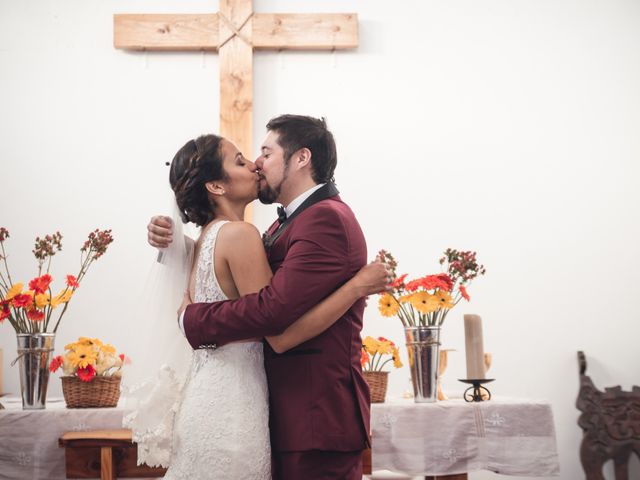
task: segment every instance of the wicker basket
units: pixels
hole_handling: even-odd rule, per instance
[[[101,377],[95,377],[89,382],[85,382],[74,376],[61,376],[63,393],[68,408],[89,408],[112,407],[117,406],[120,394],[120,386],[121,378],[113,376]]]
[[[364,377],[368,384],[370,389],[371,403],[384,403],[385,399],[389,372],[383,371],[364,371],[363,373]]]

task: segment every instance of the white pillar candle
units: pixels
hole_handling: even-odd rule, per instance
[[[465,347],[466,355],[467,379],[484,379],[485,377],[482,326],[481,316],[473,314],[464,314],[465,338]]]

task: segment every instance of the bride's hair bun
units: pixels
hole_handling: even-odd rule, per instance
[[[204,226],[214,218],[214,203],[210,200],[206,187],[206,183],[227,178],[223,166],[223,160],[220,149],[222,137],[212,134],[208,134],[189,141],[177,152],[171,163],[169,179],[171,187],[175,193],[176,201],[184,223],[192,222],[199,226]]]

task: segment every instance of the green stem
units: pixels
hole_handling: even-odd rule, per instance
[[[382,370],[386,364],[393,360],[393,357],[388,359],[380,366],[380,371],[382,371]]]
[[[69,303],[70,302],[66,302],[64,307],[58,319],[54,329],[52,333],[56,333],[61,320],[68,307]]]
[[[7,277],[11,285],[13,285],[13,281],[12,281],[10,273],[6,259],[7,258],[3,242],[0,242],[0,247],[2,250],[2,257],[5,268],[6,274],[7,272]]]

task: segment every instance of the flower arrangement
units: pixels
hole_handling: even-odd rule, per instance
[[[33,252],[38,264],[38,275],[28,283],[28,290],[24,290],[24,283],[14,283],[8,266],[4,243],[9,236],[8,229],[0,227],[0,259],[4,267],[4,274],[0,269],[0,323],[7,319],[17,333],[43,333],[49,331],[49,325],[53,326],[53,333],[57,332],[61,320],[67,310],[70,301],[86,274],[91,264],[103,255],[113,240],[110,230],[95,230],[89,234],[81,249],[80,269],[77,275],[66,275],[65,285],[55,296],[52,291],[53,278],[50,274],[51,262],[56,253],[62,250],[62,236],[60,232],[36,238]],[[57,319],[54,320],[56,309],[58,313]]]
[[[450,310],[462,299],[471,300],[467,291],[468,284],[478,276],[485,274],[485,267],[477,262],[476,252],[468,251],[460,251],[448,248],[439,261],[445,271],[441,273],[429,275],[413,280],[407,281],[407,274],[396,275],[397,262],[389,252],[381,250],[379,255],[390,267],[394,278],[387,292],[382,292],[379,301],[379,312],[386,317],[398,316],[405,327],[414,326],[441,326]]]
[[[364,372],[380,372],[385,365],[392,361],[395,368],[401,368],[403,365],[400,359],[399,350],[397,346],[392,341],[382,337],[374,338],[368,335],[363,341],[361,356],[361,365]],[[385,355],[391,355],[383,361]]]
[[[120,377],[122,373],[122,369],[125,359],[125,354],[116,355],[116,349],[112,345],[104,343],[96,338],[80,337],[77,342],[67,344],[64,348],[66,352],[63,356],[61,355],[54,357],[49,366],[50,372],[56,372],[61,366],[65,375],[75,377],[84,382],[90,382],[96,377]]]

